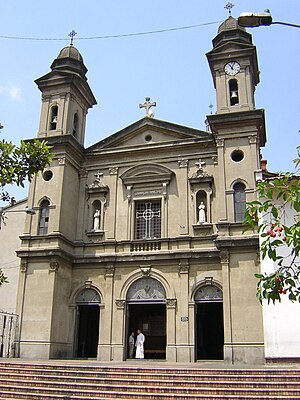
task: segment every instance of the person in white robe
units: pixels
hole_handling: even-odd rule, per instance
[[[137,359],[144,359],[144,347],[145,337],[141,331],[141,330],[138,329],[137,334],[136,342],[135,344],[136,348],[136,352],[135,357]]]

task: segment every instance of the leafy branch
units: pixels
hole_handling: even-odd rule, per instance
[[[34,140],[29,142],[21,141],[19,147],[3,139],[0,142],[0,201],[9,201],[11,197],[9,193],[6,189],[6,185],[14,185],[23,187],[26,180],[31,181],[34,175],[43,170],[50,163],[52,155],[51,147],[47,145],[46,141]],[[0,129],[3,128],[0,123]]]
[[[41,171],[43,171],[46,166],[50,164],[51,158],[53,154],[51,148],[45,141],[35,140],[29,142],[21,141],[19,147],[3,139],[0,142],[0,201],[8,201],[12,199],[12,197],[6,189],[6,185],[14,185],[23,187],[26,180],[31,181],[34,175]],[[0,268],[0,286],[9,281]],[[3,127],[0,123],[0,131]],[[0,218],[3,218],[3,212],[0,216]]]
[[[259,200],[247,203],[244,222],[247,226],[252,228],[257,227],[261,240],[260,249],[263,260],[267,257],[277,265],[276,271],[271,273],[255,274],[258,279],[257,288],[257,296],[261,303],[264,298],[269,302],[281,301],[281,296],[286,294],[291,301],[300,301],[300,213],[300,176],[295,174],[287,173],[262,181],[257,184],[257,193]],[[299,156],[300,146],[297,146],[298,158],[294,160],[296,167],[296,171],[299,171],[300,161]]]

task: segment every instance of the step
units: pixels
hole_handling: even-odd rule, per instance
[[[0,362],[0,400],[9,399],[53,399],[72,400],[76,399],[87,400],[103,400],[115,398],[122,400],[142,399],[146,400],[177,399],[207,399],[211,400],[230,399],[250,400],[267,399],[281,400],[300,399],[300,370],[295,368],[280,368],[244,369],[240,368],[216,369],[183,367],[149,366],[144,364],[140,366],[88,365],[78,364],[67,361],[58,363],[52,362]]]
[[[290,398],[279,396],[275,396],[263,395],[263,397],[259,396],[251,395],[242,396],[238,395],[198,395],[196,396],[167,394],[159,395],[145,395],[137,394],[138,398],[133,394],[129,394],[129,396],[124,397],[124,395],[121,391],[120,393],[114,393],[112,398],[110,392],[107,396],[103,393],[96,397],[92,396],[87,398],[90,400],[107,400],[113,398],[117,395],[118,400],[131,400],[135,399],[150,400],[210,400],[278,400],[287,400]],[[22,391],[16,391],[13,393],[9,391],[0,391],[0,400],[8,400],[6,399],[19,400],[23,399],[32,400],[55,400],[59,399],[64,400],[84,400],[88,399],[77,395],[72,394],[72,396],[64,396],[52,394],[51,395],[47,394],[37,393],[34,394]],[[297,396],[296,399],[300,399]]]
[[[96,376],[103,375],[110,377],[124,376],[124,374],[129,375],[134,379],[140,376],[141,372],[142,372],[144,376],[159,377],[169,377],[181,379],[183,377],[186,379],[193,379],[197,376],[201,377],[208,376],[220,378],[220,376],[233,378],[234,380],[236,376],[243,378],[248,377],[255,377],[256,379],[268,377],[271,379],[274,377],[287,375],[292,378],[295,377],[295,379],[300,378],[300,370],[294,369],[263,369],[265,370],[223,369],[219,370],[213,369],[164,369],[158,368],[154,369],[142,368],[126,368],[118,367],[114,368],[99,366],[73,366],[42,365],[38,364],[34,365],[30,364],[6,364],[0,363],[0,370],[4,370],[7,369],[13,372],[14,369],[17,372],[26,370],[26,373],[35,373],[35,371],[51,373],[59,370],[59,374],[68,374],[77,373],[98,377]]]
[[[232,388],[228,387],[218,388],[213,387],[209,388],[197,388],[185,387],[167,386],[163,387],[135,385],[123,385],[121,388],[113,385],[76,385],[67,383],[63,383],[55,387],[45,385],[45,382],[34,382],[34,387],[31,383],[24,380],[19,382],[10,382],[0,383],[0,391],[10,389],[12,392],[16,390],[43,393],[47,393],[52,394],[55,390],[55,394],[67,395],[76,394],[88,398],[92,395],[97,397],[98,392],[100,395],[109,393],[116,396],[120,391],[123,395],[148,395],[159,396],[164,394],[183,395],[195,396],[196,397],[200,395],[241,395],[239,396],[251,395],[262,396],[266,394],[270,396],[288,396],[288,398],[299,398],[300,391],[297,389],[277,389],[255,388]]]
[[[146,379],[142,376],[138,381],[141,386],[157,385],[158,387],[171,386],[199,387],[203,388],[212,385],[217,388],[224,387],[228,387],[235,388],[241,386],[245,388],[253,388],[257,387],[271,389],[278,388],[283,389],[288,386],[291,389],[300,389],[300,380],[296,380],[292,382],[288,379],[284,380],[278,378],[277,382],[261,381],[257,381],[252,378],[250,381],[231,380],[233,381],[224,380],[222,376],[217,379],[211,380],[206,375],[205,377],[187,380],[176,380],[166,376],[167,379]],[[27,374],[25,381],[33,383],[37,381],[42,382],[48,386],[55,382],[59,385],[61,383],[65,383],[67,377],[69,385],[70,384],[92,385],[111,384],[119,386],[126,385],[136,385],[137,379],[127,378],[124,376],[120,378],[94,377],[70,376],[38,374]],[[11,382],[12,384],[23,381],[22,380],[20,373],[10,373],[2,372],[0,375],[0,382]]]

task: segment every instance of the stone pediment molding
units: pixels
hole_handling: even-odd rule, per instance
[[[168,184],[171,180],[174,173],[169,169],[164,166],[157,164],[140,164],[126,170],[120,177],[125,185],[132,185],[140,183],[162,183],[160,184],[166,183]]]
[[[209,174],[204,171],[199,171],[199,170],[194,173],[193,173],[191,177],[188,178],[190,184],[194,184],[206,182],[212,182],[213,180],[213,176]]]
[[[146,116],[106,138],[96,143],[87,149],[86,148],[87,155],[105,149],[127,146],[133,137],[139,137],[143,139],[143,134],[147,132],[151,135],[158,132],[160,135],[159,143],[177,140],[194,140],[212,141],[212,136],[205,131],[200,130],[157,119],[158,118],[150,118]],[[140,145],[145,145],[144,139],[140,141]]]

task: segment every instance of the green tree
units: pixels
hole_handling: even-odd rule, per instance
[[[8,279],[4,274],[2,270],[0,268],[0,286],[4,283],[8,283]]]
[[[29,141],[21,141],[19,147],[3,139],[0,142],[0,201],[6,202],[11,200],[11,196],[7,189],[7,185],[15,185],[23,187],[26,180],[31,181],[33,176],[44,169],[50,163],[52,155],[51,147],[44,141],[37,140]],[[2,270],[0,268],[0,286],[8,281]],[[3,127],[0,123],[0,131]],[[0,218],[3,218],[3,214],[1,214]]]
[[[261,238],[260,250],[262,255],[262,259],[268,257],[276,263],[278,267],[274,273],[255,274],[258,279],[257,288],[257,296],[261,303],[264,298],[269,302],[281,301],[281,296],[287,296],[292,301],[300,300],[300,190],[300,178],[299,174],[300,160],[300,146],[297,147],[298,157],[294,160],[296,167],[295,173],[290,173],[280,174],[266,179],[257,184],[257,190],[258,200],[247,203],[244,223],[253,228],[258,226],[258,232]],[[287,218],[288,215],[295,219]]]
[[[7,185],[15,185],[23,187],[26,180],[31,181],[32,177],[39,172],[44,170],[45,167],[50,163],[52,155],[51,147],[47,145],[46,141],[35,140],[29,141],[21,141],[19,147],[3,139],[0,142],[0,188],[1,186],[0,195],[0,201],[10,201],[11,197],[7,189],[6,190]],[[4,127],[0,125],[0,130]]]

